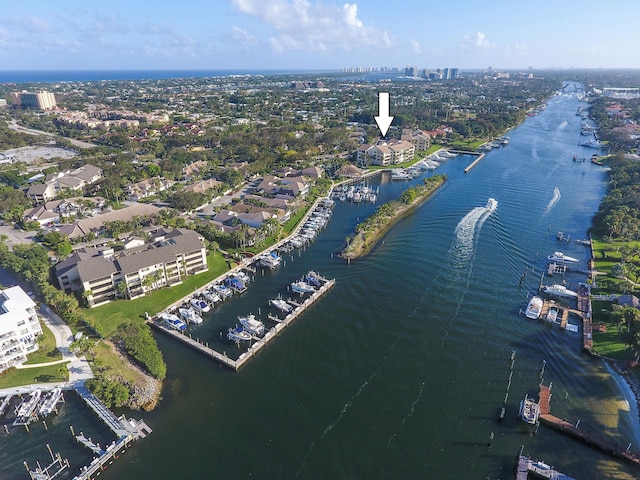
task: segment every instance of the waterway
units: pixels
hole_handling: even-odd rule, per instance
[[[620,379],[613,377],[602,361],[581,352],[581,336],[526,319],[519,313],[539,284],[547,255],[557,249],[578,258],[585,269],[588,249],[574,243],[557,244],[556,233],[560,230],[582,239],[606,189],[606,171],[595,164],[571,161],[574,155],[589,157],[593,152],[580,147],[580,118],[574,114],[581,104],[572,86],[549,100],[547,109],[510,132],[510,145],[490,152],[471,172],[462,173],[474,157],[461,155],[446,162],[435,172],[448,174],[448,182],[428,201],[398,223],[369,255],[348,265],[334,257],[356,225],[376,208],[370,204],[338,204],[326,230],[305,250],[285,257],[287,266],[257,275],[247,292],[216,309],[192,335],[237,356],[236,346],[220,340],[220,332],[237,323],[236,316],[252,313],[266,319],[268,299],[286,291],[286,285],[311,269],[336,280],[335,286],[236,374],[164,336],[157,336],[169,369],[162,400],[155,412],[139,414],[155,430],[102,473],[104,480],[225,478],[232,479],[404,478],[511,479],[521,444],[525,452],[578,479],[612,478],[633,479],[638,471],[544,427],[531,436],[516,419],[520,400],[525,394],[536,395],[541,365],[545,360],[544,383],[553,382],[552,413],[616,439],[621,445],[640,449],[640,429],[635,405]],[[37,424],[31,432],[0,433],[0,461],[9,478],[25,478],[23,451],[17,440],[39,435]],[[380,203],[396,195],[411,182],[390,182],[384,177],[371,183],[380,189]],[[517,353],[503,422],[496,421],[507,388],[512,350]],[[484,207],[489,196],[499,200],[498,210],[490,214]],[[73,412],[79,422],[92,419],[89,413]],[[583,278],[569,275],[565,279],[572,284]],[[81,446],[63,446],[76,453]]]

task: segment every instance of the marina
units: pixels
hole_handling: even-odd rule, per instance
[[[517,470],[515,480],[527,480],[530,473],[536,478],[543,478],[555,480],[575,480],[574,478],[560,472],[553,467],[539,460],[534,461],[529,457],[521,455],[518,458]]]
[[[230,358],[224,351],[221,353],[209,347],[208,342],[202,342],[199,338],[194,339],[189,335],[184,334],[177,330],[164,328],[161,321],[154,319],[147,321],[151,326],[190,347],[195,349],[210,358],[236,371],[252,358],[284,329],[313,304],[335,284],[335,279],[327,279],[318,276],[322,284],[300,303],[295,303],[291,311],[282,319],[272,316],[267,317],[276,323],[261,336],[256,329],[251,332],[251,340],[242,335],[241,330],[233,333],[235,329],[229,329],[230,339],[234,341],[255,340],[248,348],[246,352],[242,353],[236,360]],[[249,323],[250,317],[243,317],[245,323]]]

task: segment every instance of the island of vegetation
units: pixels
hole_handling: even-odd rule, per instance
[[[342,258],[349,260],[366,255],[388,229],[422,203],[446,181],[446,175],[435,175],[424,180],[423,185],[416,185],[405,190],[397,200],[392,200],[383,204],[368,218],[356,226],[355,235],[347,238],[347,244],[340,254]]]

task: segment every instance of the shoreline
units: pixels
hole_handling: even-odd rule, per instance
[[[356,226],[356,232],[354,236],[345,248],[339,253],[339,257],[345,259],[348,263],[353,259],[358,258],[367,254],[377,245],[383,235],[399,221],[429,198],[446,182],[446,176],[439,176],[438,180],[434,185],[422,185],[423,190],[418,197],[411,204],[403,205],[397,200],[393,200],[383,205],[395,204],[401,206],[396,208],[384,216],[382,224],[371,230],[363,232],[357,232],[358,226],[365,222]],[[364,222],[374,217],[380,210],[381,206],[369,217]],[[365,239],[367,233],[372,234],[371,239]]]

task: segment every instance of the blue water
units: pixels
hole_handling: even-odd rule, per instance
[[[236,75],[261,75],[310,74],[327,73],[327,71],[305,70],[57,70],[48,70],[44,71],[30,70],[13,71],[9,70],[0,70],[0,83],[42,83],[65,82],[80,82],[110,80],[151,80],[177,78],[197,78],[216,77]]]
[[[278,294],[287,295],[286,285],[310,269],[337,280],[335,286],[236,374],[162,335],[158,339],[169,368],[162,401],[154,412],[139,414],[155,430],[103,473],[103,479],[194,479],[203,477],[285,479],[351,478],[385,479],[442,478],[463,479],[514,478],[515,459],[520,449],[578,479],[636,478],[634,469],[542,426],[534,437],[525,431],[517,419],[518,403],[527,394],[536,396],[542,362],[546,361],[544,383],[553,382],[552,413],[613,438],[622,445],[640,445],[637,410],[625,400],[628,393],[602,362],[581,352],[581,336],[526,319],[519,313],[539,284],[547,254],[557,249],[580,259],[586,268],[587,248],[573,243],[558,244],[555,237],[558,229],[583,239],[606,188],[606,171],[600,166],[571,160],[592,153],[580,148],[580,118],[574,115],[580,103],[573,94],[553,96],[546,110],[509,133],[511,144],[488,154],[468,175],[462,171],[473,159],[464,155],[445,162],[437,172],[448,174],[447,184],[412,214],[398,223],[369,255],[348,265],[333,257],[359,222],[376,208],[369,204],[338,204],[327,228],[308,249],[285,257],[286,266],[257,276],[247,292],[217,308],[193,334],[230,354],[240,354],[236,346],[220,340],[220,333],[237,322],[236,316],[252,313],[266,319],[267,300]],[[0,461],[7,472],[21,472],[25,454],[10,440],[27,438],[23,431],[8,438],[0,432]],[[408,184],[382,178],[371,183],[380,189],[380,201],[397,196]],[[505,396],[511,351],[517,352],[504,422],[495,422]],[[483,207],[491,196],[500,202],[493,214]],[[81,409],[71,412],[80,423],[92,416]],[[81,447],[51,445],[75,455]],[[569,274],[565,279],[572,285],[583,278]]]

